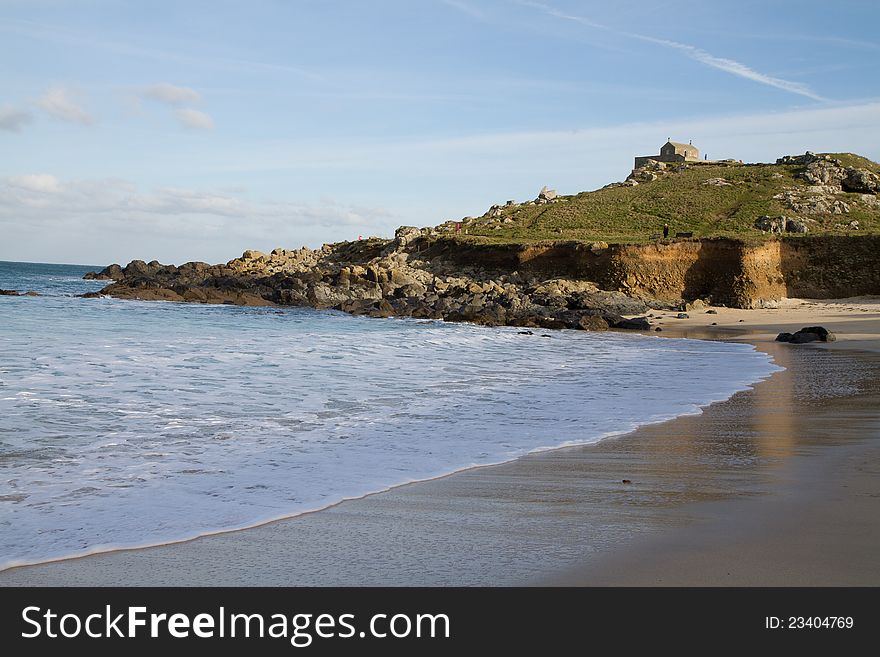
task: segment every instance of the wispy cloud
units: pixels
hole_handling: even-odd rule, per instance
[[[0,32],[9,33],[49,42],[101,50],[120,55],[162,61],[177,62],[217,70],[258,73],[273,72],[285,73],[311,79],[320,79],[321,75],[309,69],[288,64],[282,64],[219,56],[209,56],[163,50],[141,46],[131,42],[112,41],[98,38],[93,34],[75,32],[59,26],[26,20],[5,20],[0,23]]]
[[[68,88],[56,85],[48,89],[35,103],[53,117],[65,121],[89,126],[95,122],[93,116],[80,106],[76,99],[77,94]]]
[[[440,0],[441,3],[464,13],[472,17],[481,19],[485,17],[485,12],[472,4],[461,0]]]
[[[782,41],[827,44],[834,46],[863,50],[880,50],[880,43],[866,40],[829,35],[803,34],[777,33],[762,33],[742,34],[738,35],[739,38],[750,39],[772,40],[778,42]]]
[[[214,128],[214,121],[210,115],[201,111],[189,108],[184,108],[175,110],[175,116],[180,124],[185,128],[193,130],[210,130]]]
[[[33,117],[30,112],[10,107],[2,107],[0,110],[0,130],[15,132],[20,132],[23,127],[33,121]]]
[[[140,93],[140,97],[171,105],[178,105],[198,103],[201,99],[201,95],[195,90],[191,88],[178,86],[167,83],[160,83],[144,87]]]
[[[701,49],[694,46],[673,41],[636,34],[626,34],[630,37],[677,50],[694,60],[727,73],[816,100],[826,100],[821,96],[815,93],[805,84],[786,80],[761,73],[740,62],[726,58],[717,57]]]
[[[594,21],[582,16],[561,11],[547,4],[525,0],[515,0],[516,4],[540,10],[552,17],[581,24],[586,27],[676,50],[695,61],[723,72],[815,100],[827,100],[802,83],[782,79],[759,72],[741,62],[732,59],[715,56],[707,51],[695,46],[671,40],[657,38],[637,33],[615,29],[607,25]]]

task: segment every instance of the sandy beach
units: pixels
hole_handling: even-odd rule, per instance
[[[685,416],[591,445],[536,453],[505,464],[460,472],[442,479],[410,484],[317,512],[247,530],[214,535],[172,545],[113,552],[0,572],[0,585],[517,585],[880,585],[880,384],[880,297],[830,301],[788,300],[773,310],[700,309],[679,320],[674,313],[654,312],[663,336],[745,341],[765,351],[786,369],[698,415]],[[772,342],[777,333],[820,324],[837,334],[836,342],[793,345]]]

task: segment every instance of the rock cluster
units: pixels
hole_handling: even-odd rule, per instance
[[[617,185],[634,186],[643,183],[652,182],[662,177],[667,169],[667,165],[663,162],[650,160],[642,166],[633,169],[625,181]]]
[[[449,263],[438,257],[423,261],[424,234],[419,228],[400,227],[392,240],[373,239],[325,246],[320,249],[274,250],[270,255],[252,250],[225,264],[187,263],[178,267],[153,262],[133,261],[123,268],[115,264],[89,278],[112,277],[115,282],[100,292],[115,297],[248,305],[289,305],[338,310],[376,317],[403,316],[496,325],[593,330],[624,328],[646,330],[651,327],[647,319],[625,319],[623,315],[640,315],[648,309],[646,302],[619,292],[600,290],[595,284],[580,280],[558,279],[540,280],[513,273],[502,275]]]
[[[781,200],[788,209],[800,214],[845,214],[850,212],[850,205],[844,201],[833,196],[841,192],[839,188],[835,189],[827,186],[809,187],[804,190],[788,190],[774,196],[774,199]]]
[[[800,165],[804,167],[798,175],[810,185],[828,187],[848,192],[866,194],[880,194],[880,176],[868,170],[843,165],[839,160],[829,155],[818,155],[808,152],[803,155],[794,156],[790,155],[777,159],[777,164]]]

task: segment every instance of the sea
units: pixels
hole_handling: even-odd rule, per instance
[[[590,443],[629,432],[639,426],[689,414],[755,384],[780,368],[750,345],[606,332],[524,330],[415,319],[377,319],[296,307],[259,308],[77,297],[107,284],[81,278],[96,266],[0,262],[0,288],[36,292],[40,296],[0,296],[0,569],[115,549],[168,543],[291,517],[406,483],[515,459],[530,452]]]

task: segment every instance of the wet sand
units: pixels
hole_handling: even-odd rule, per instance
[[[493,585],[538,584],[571,585],[705,584],[750,585],[880,584],[880,353],[880,306],[874,298],[803,306],[795,300],[779,311],[695,311],[687,321],[661,316],[663,334],[745,340],[770,353],[785,370],[726,401],[708,406],[701,415],[682,417],[592,445],[533,454],[510,463],[461,472],[445,478],[403,486],[311,514],[258,527],[155,548],[120,551],[0,572],[0,585]],[[795,346],[771,342],[777,332],[820,323],[839,334],[837,343]]]

